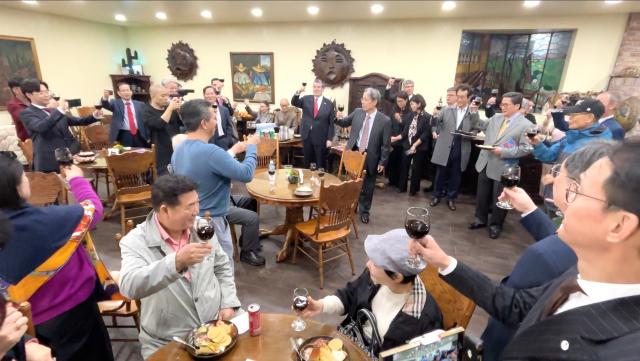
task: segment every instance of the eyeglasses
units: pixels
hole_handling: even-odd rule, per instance
[[[512,105],[514,104],[508,103],[501,103],[500,106],[502,108],[507,107]]]
[[[577,197],[577,195],[579,195],[592,199],[605,203],[608,207],[609,204],[608,201],[592,196],[584,194],[579,191],[580,185],[574,182],[574,183],[569,184],[569,185],[566,190],[565,197],[565,199],[568,204],[574,202]]]
[[[552,178],[556,178],[561,175],[561,170],[562,164],[560,163],[553,165],[551,169],[550,170],[550,174],[554,177]],[[571,181],[576,182],[577,182],[577,180],[567,175],[566,177],[570,179]]]

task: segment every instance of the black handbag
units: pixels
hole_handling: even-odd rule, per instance
[[[377,326],[377,322],[373,313],[366,309],[359,309],[356,315],[356,319],[350,319],[346,325],[337,327],[339,332],[340,332],[350,339],[370,357],[375,360],[376,360],[382,347],[382,341]],[[367,337],[364,332],[363,328],[367,321],[370,323],[372,331],[371,333],[371,337]]]

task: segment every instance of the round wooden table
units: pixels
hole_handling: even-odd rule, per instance
[[[289,338],[306,338],[323,335],[340,338],[344,344],[345,350],[350,354],[350,361],[372,360],[351,341],[337,331],[335,325],[322,324],[313,320],[306,320],[307,326],[303,332],[296,332],[291,329],[291,323],[295,317],[293,314],[275,314],[263,313],[261,318],[262,328],[261,336],[251,337],[248,332],[239,336],[236,344],[231,351],[217,360],[232,361],[245,361],[249,359],[258,361],[275,360],[296,360]],[[186,352],[186,347],[173,341],[158,350],[147,359],[147,361],[190,361],[194,359]]]
[[[268,173],[265,171],[256,174],[253,180],[246,185],[248,193],[255,198],[262,204],[280,205],[286,208],[286,215],[284,224],[278,226],[265,234],[270,235],[286,235],[283,246],[277,254],[276,258],[277,262],[283,262],[287,257],[289,246],[294,243],[294,234],[293,229],[296,224],[303,221],[303,207],[317,205],[319,200],[319,187],[310,183],[311,171],[307,169],[302,169],[303,175],[304,185],[313,188],[313,194],[308,197],[299,197],[294,194],[295,189],[300,186],[297,184],[288,184],[286,169],[278,169],[276,175],[276,183],[272,190],[268,180]],[[324,177],[325,185],[336,184],[341,183],[337,177],[329,173],[325,173]]]

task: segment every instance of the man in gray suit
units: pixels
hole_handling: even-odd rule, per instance
[[[342,127],[351,127],[351,135],[344,150],[355,150],[367,153],[365,163],[366,174],[359,200],[359,208],[360,218],[363,223],[369,223],[369,216],[375,184],[377,174],[383,172],[389,158],[391,131],[391,119],[376,109],[381,99],[381,94],[376,88],[366,88],[363,93],[361,101],[362,107],[356,109],[345,118],[340,111],[336,115],[336,124]]]
[[[518,162],[519,158],[531,152],[524,132],[532,125],[522,114],[519,110],[523,99],[523,94],[515,92],[504,93],[500,106],[503,113],[498,113],[490,118],[487,126],[484,145],[492,147],[492,150],[482,150],[476,163],[476,169],[479,173],[477,189],[475,219],[468,229],[475,229],[486,227],[489,223],[489,238],[496,239],[501,233],[506,211],[496,206],[497,199],[503,188],[500,182],[500,177],[504,167],[510,163]],[[489,220],[489,210],[492,214]]]
[[[448,207],[452,212],[456,210],[455,201],[457,197],[463,173],[467,166],[471,152],[471,145],[469,138],[458,135],[453,135],[452,132],[460,131],[469,132],[474,129],[482,129],[484,124],[478,116],[478,105],[469,104],[469,97],[471,93],[471,87],[466,84],[460,84],[456,89],[456,105],[445,108],[435,117],[433,130],[436,143],[431,162],[437,165],[433,197],[429,205],[433,207],[439,204],[441,196],[446,195]]]

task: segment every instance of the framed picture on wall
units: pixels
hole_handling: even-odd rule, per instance
[[[34,40],[33,38],[19,37],[0,35],[0,110],[6,110],[6,104],[12,98],[12,94],[7,85],[9,79],[14,77],[27,78],[36,78],[41,79],[41,74]]]
[[[244,101],[244,99],[257,103],[265,101],[269,103],[274,103],[275,95],[274,62],[274,57],[273,52],[230,52],[231,73],[233,96],[234,101]]]

